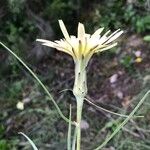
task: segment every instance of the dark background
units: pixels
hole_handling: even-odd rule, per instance
[[[63,20],[70,34],[76,34],[78,22],[83,22],[87,33],[92,33],[97,29],[104,26],[106,32],[109,28],[113,31],[119,28],[124,30],[124,34],[118,39],[119,45],[111,50],[105,52],[101,54],[95,54],[88,66],[88,98],[96,104],[110,110],[120,113],[127,113],[131,112],[150,86],[150,1],[148,0],[54,0],[0,0],[0,41],[4,43],[22,58],[35,72],[47,87],[65,115],[68,116],[69,110],[69,104],[71,103],[73,107],[73,119],[75,119],[75,99],[70,91],[60,92],[65,89],[71,89],[73,85],[74,75],[74,65],[71,57],[61,52],[42,46],[34,40],[38,38],[53,40],[58,39],[63,37],[58,24],[58,18]],[[53,105],[39,85],[31,76],[25,68],[2,47],[0,47],[0,150],[26,150],[31,148],[26,140],[17,133],[21,131],[27,134],[35,143],[40,150],[46,150],[50,149],[55,150],[66,149],[67,130],[68,126],[59,116]],[[119,134],[108,144],[104,150],[150,150],[150,97],[148,97],[141,108],[136,115],[144,115],[144,118],[131,119]],[[90,150],[94,147],[98,146],[107,136],[115,130],[116,126],[120,124],[122,118],[118,117],[97,109],[85,102],[83,114],[82,149]],[[19,101],[23,102],[25,107],[24,110],[19,110],[16,106]],[[136,55],[140,53],[140,57]]]

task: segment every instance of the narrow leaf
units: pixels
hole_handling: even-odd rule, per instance
[[[71,150],[71,114],[72,116],[71,111],[71,104],[70,106],[70,110],[69,119],[69,123],[68,132],[67,145],[67,150]]]
[[[21,132],[17,133],[20,134],[24,136],[29,142],[33,148],[34,150],[38,150],[38,149],[35,145],[34,143],[28,136]]]
[[[95,104],[86,98],[84,99],[90,104],[94,106],[99,109],[101,109],[101,110],[111,114],[114,115],[127,118],[128,116],[129,115],[120,114],[109,110]],[[140,117],[140,118],[145,116],[133,116],[135,118],[139,118]]]

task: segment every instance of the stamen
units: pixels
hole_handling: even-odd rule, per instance
[[[78,54],[81,58],[82,48],[82,44],[81,40],[79,40],[79,45]]]
[[[84,60],[84,55],[82,53],[82,60]]]
[[[81,44],[81,40],[79,40],[79,44]]]

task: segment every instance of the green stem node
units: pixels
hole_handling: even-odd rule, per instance
[[[87,89],[86,72],[86,64],[85,66],[84,61],[80,61],[75,64],[75,80],[74,84],[73,93],[76,99],[77,105],[77,117],[76,124],[77,134],[77,138],[76,142],[77,140],[76,146],[78,147],[75,149],[80,150],[81,144],[81,127],[82,111],[84,99],[87,93]]]

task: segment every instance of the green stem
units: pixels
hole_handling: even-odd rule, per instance
[[[77,132],[77,127],[75,127],[73,138],[72,145],[72,150],[75,150],[76,146],[76,142]]]
[[[81,127],[82,111],[84,99],[87,93],[86,74],[86,69],[85,69],[86,67],[83,60],[82,59],[76,63],[75,66],[75,80],[74,84],[73,93],[76,99],[77,105],[77,113],[76,111],[77,115],[76,125],[77,133],[77,143],[76,141],[77,146],[76,150],[80,150],[81,142]]]
[[[80,150],[81,144],[81,124],[82,114],[83,102],[84,98],[81,97],[77,97],[77,150]]]

